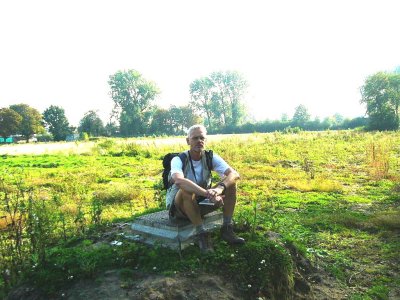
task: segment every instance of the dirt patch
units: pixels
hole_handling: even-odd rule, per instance
[[[229,279],[210,274],[180,274],[168,276],[160,275],[141,274],[138,272],[132,272],[128,277],[123,275],[123,270],[110,270],[100,275],[94,279],[80,281],[52,296],[51,299],[68,299],[72,300],[87,299],[118,299],[151,300],[183,300],[202,299],[209,300],[216,299],[220,300],[237,299],[249,299],[244,291],[239,290]],[[296,274],[295,283],[295,292],[292,299],[347,299],[348,295],[345,290],[338,285],[334,280],[325,274],[321,273],[311,273],[306,278],[301,274]],[[44,296],[36,289],[25,286],[21,286],[9,294],[8,300],[29,300],[50,299]],[[269,299],[261,296],[255,299]]]
[[[37,288],[27,285],[20,286],[12,291],[8,296],[7,300],[69,299],[107,299],[162,300],[223,299],[254,299],[254,297],[250,298],[246,290],[240,289],[238,284],[229,281],[229,273],[222,277],[214,274],[192,272],[186,273],[179,273],[168,275],[143,273],[135,268],[126,268],[122,269],[112,269],[99,274],[94,278],[81,280],[66,286],[51,297],[46,296]],[[292,299],[347,299],[352,292],[350,288],[344,286],[322,269],[315,266],[297,250],[294,245],[280,242],[281,237],[278,233],[266,231],[264,237],[281,244],[291,255],[293,262],[293,288],[291,293]],[[96,247],[100,245],[109,244],[122,234],[130,234],[130,228],[129,223],[120,222],[112,224],[98,239],[92,246]],[[271,299],[259,294],[255,299],[262,300]]]
[[[95,281],[100,283],[86,282],[80,282],[70,289],[65,295],[65,299],[118,299],[165,300],[188,299],[243,299],[243,295],[230,283],[217,276],[205,274],[201,274],[197,276],[180,275],[172,276],[156,276],[152,275],[148,276],[142,275],[143,276],[133,275],[137,278],[128,278],[121,280],[118,271],[109,271]]]
[[[91,279],[86,279],[75,282],[52,295],[51,299],[119,299],[150,300],[223,299],[251,299],[245,290],[241,290],[237,284],[229,281],[229,274],[225,277],[213,274],[192,272],[167,275],[143,273],[134,268],[125,268],[123,269],[115,269],[106,271]],[[347,299],[351,293],[349,289],[340,284],[324,270],[316,268],[310,261],[300,254],[293,245],[284,245],[290,253],[294,264],[294,284],[292,299]],[[39,289],[25,285],[15,289],[9,294],[8,299],[13,300],[22,299],[27,300],[50,299],[42,294]],[[102,236],[94,246],[98,244],[109,244],[114,237],[128,230],[127,223],[116,223],[106,232]],[[276,241],[280,240],[280,235],[272,232],[266,232],[265,237]],[[259,294],[255,299],[271,299]]]
[[[83,280],[76,283],[67,290],[61,290],[50,299],[68,299],[72,300],[87,299],[122,299],[145,300],[170,300],[215,299],[226,300],[241,299],[245,299],[245,296],[235,288],[233,284],[218,276],[206,274],[183,274],[171,276],[151,275],[132,273],[130,277],[122,276],[123,270],[111,270],[99,275],[95,280]],[[43,297],[39,291],[25,286],[23,286],[10,293],[8,300],[14,300],[18,299],[31,300],[48,299],[48,297]]]

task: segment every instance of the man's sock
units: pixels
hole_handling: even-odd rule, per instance
[[[206,231],[205,230],[203,223],[201,224],[196,226],[196,231],[198,234]]]
[[[223,225],[228,225],[232,224],[232,216],[223,216]]]

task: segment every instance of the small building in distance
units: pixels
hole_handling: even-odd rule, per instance
[[[68,134],[66,137],[66,141],[76,141],[80,139],[80,135],[77,133],[73,133],[75,134]]]
[[[0,144],[5,143],[12,143],[14,142],[13,137],[8,137],[6,138],[0,137]]]

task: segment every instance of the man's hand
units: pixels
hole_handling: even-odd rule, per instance
[[[207,192],[206,198],[211,199],[209,200],[217,204],[223,205],[223,196],[221,195],[223,190],[219,188],[211,188],[213,189],[208,189]]]
[[[219,195],[218,195],[213,199],[215,200],[210,200],[214,202],[217,207],[220,207],[224,205],[223,198],[225,196]]]
[[[222,195],[224,191],[223,187],[218,186],[207,190],[207,197],[209,197],[211,199],[212,196],[217,195]]]

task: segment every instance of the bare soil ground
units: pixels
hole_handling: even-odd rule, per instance
[[[170,276],[134,273],[131,278],[121,278],[120,270],[109,270],[90,280],[83,280],[76,283],[67,289],[61,290],[50,299],[68,299],[72,300],[95,299],[123,299],[146,300],[178,300],[176,299],[189,300],[196,299],[203,300],[220,300],[249,299],[244,292],[238,289],[229,279],[211,274],[197,274],[193,273],[189,274],[182,274]],[[297,286],[293,295],[293,299],[347,299],[348,295],[345,289],[339,286],[333,279],[321,274],[317,275],[314,274],[313,278],[319,278],[317,283],[312,283],[305,281],[296,281]],[[33,288],[25,285],[16,289],[9,294],[8,300],[31,300],[48,299],[48,297],[44,297],[39,290]],[[255,299],[271,299],[264,296],[260,296]]]
[[[51,299],[68,299],[72,300],[97,299],[168,300],[190,300],[194,299],[205,300],[221,300],[250,299],[242,289],[229,280],[229,273],[222,277],[214,274],[200,273],[179,273],[170,275],[154,274],[147,274],[135,269],[129,270],[128,275],[124,274],[124,270],[112,269],[99,274],[95,278],[78,281],[66,288],[57,292]],[[324,270],[316,268],[294,248],[288,248],[291,253],[293,260],[295,273],[293,299],[347,299],[351,291],[348,287],[342,286],[332,277],[327,274]],[[8,296],[7,300],[31,300],[48,299],[38,289],[27,285],[23,285],[13,290]],[[103,243],[108,244],[111,239],[122,232],[129,233],[128,223],[115,223],[109,231],[105,232],[96,244]],[[279,234],[269,232],[265,237],[275,240],[279,239]],[[259,294],[256,299],[261,300],[271,299]]]

